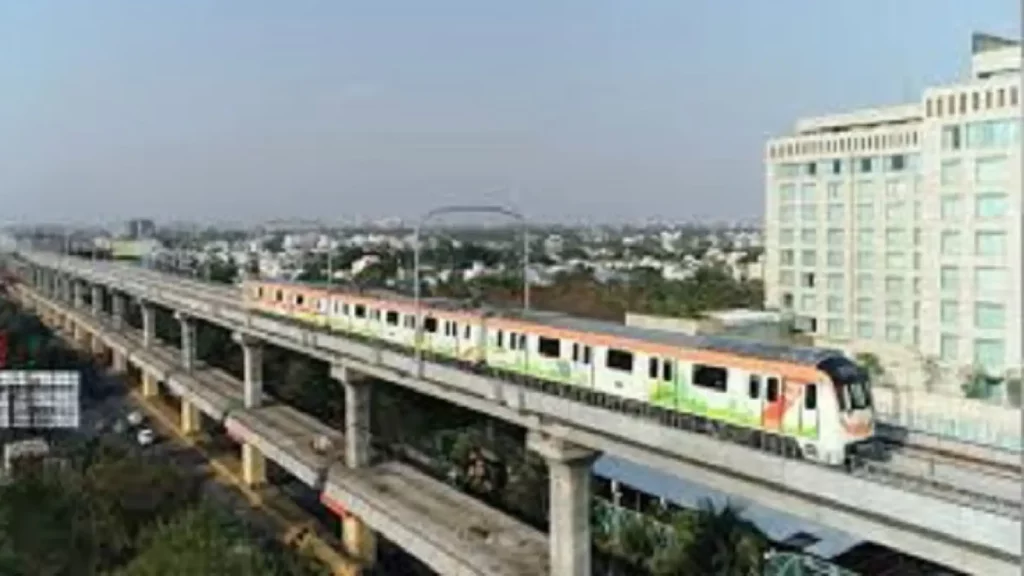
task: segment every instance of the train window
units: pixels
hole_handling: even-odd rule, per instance
[[[333,311],[335,315],[338,315],[340,312],[341,305],[339,301],[334,301],[333,306]]]
[[[814,384],[808,384],[805,389],[804,402],[804,408],[807,410],[815,410],[817,405],[817,386]]]
[[[693,368],[693,382],[695,385],[723,392],[727,390],[727,379],[728,373],[727,369],[720,367],[695,364]]]
[[[275,300],[279,302],[283,301],[283,291],[281,290],[277,290],[275,296]]]
[[[301,294],[296,294],[295,299],[294,301],[296,306],[302,306],[304,302],[304,296]]]
[[[362,304],[354,306],[354,313],[355,317],[360,318],[364,318],[366,315],[366,307]]]
[[[579,360],[579,344],[575,343],[573,343],[572,352],[572,358],[573,362],[578,362]]]
[[[347,316],[348,314],[349,316],[349,306],[347,303],[343,303],[342,306],[342,314]]]
[[[450,336],[455,337],[457,337],[458,331],[458,324],[455,322],[451,322],[450,325]]]
[[[509,332],[509,350],[516,350],[519,348],[519,344],[518,335],[513,332]]]
[[[262,299],[264,295],[264,292],[263,287],[257,287],[256,293],[257,297],[257,298]]]
[[[538,351],[540,355],[551,358],[558,358],[560,355],[560,340],[541,336],[538,339]]]
[[[370,309],[370,318],[375,321],[379,321],[380,319],[380,310],[376,309]]]
[[[404,317],[403,323],[406,328],[413,329],[415,328],[415,317],[408,315]]]
[[[779,379],[775,377],[769,377],[767,380],[766,398],[768,402],[776,402],[779,397]]]
[[[498,330],[496,336],[496,346],[500,348],[504,346],[503,344],[504,338],[504,333],[502,330]]]
[[[673,379],[673,362],[669,360],[664,360],[662,367],[662,379],[667,382],[671,382]]]
[[[606,355],[606,367],[622,371],[629,372],[633,372],[633,354],[630,352],[609,348]]]
[[[649,359],[649,379],[657,379],[659,371],[658,359],[653,357]]]
[[[432,317],[426,317],[423,322],[423,328],[426,332],[433,333],[437,333],[437,320]]]
[[[398,325],[399,314],[394,311],[387,311],[385,317],[387,324],[392,325]]]
[[[748,394],[751,399],[760,399],[760,390],[761,380],[759,375],[753,374],[749,376]]]
[[[587,365],[591,364],[591,358],[592,350],[590,346],[584,346],[583,353],[583,364]]]
[[[467,324],[464,329],[464,339],[469,340],[471,337],[471,326]]]

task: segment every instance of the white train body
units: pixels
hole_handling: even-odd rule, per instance
[[[693,336],[580,319],[557,313],[485,310],[449,300],[426,299],[421,302],[422,331],[419,344],[424,354],[482,369],[530,377],[526,381],[605,406],[652,415],[734,441],[757,445],[833,465],[843,464],[853,447],[873,437],[874,418],[870,389],[865,373],[839,351],[764,344],[742,340]],[[349,291],[299,284],[248,280],[243,287],[245,300],[250,309],[324,327],[330,330],[411,350],[417,346],[417,312],[411,299],[391,293]]]

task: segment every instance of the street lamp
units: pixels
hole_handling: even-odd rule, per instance
[[[473,213],[480,214],[498,214],[520,222],[523,245],[523,311],[528,310],[530,305],[529,266],[529,245],[528,222],[522,214],[513,210],[499,206],[487,206],[457,205],[437,208],[432,210],[421,216],[416,224],[414,232],[414,263],[413,267],[414,297],[414,306],[416,322],[415,342],[416,358],[418,365],[418,370],[422,371],[422,348],[423,322],[421,316],[420,255],[420,234],[422,226],[431,220],[441,215]]]

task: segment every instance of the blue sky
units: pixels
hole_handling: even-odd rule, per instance
[[[129,217],[251,221],[290,217],[413,216],[431,207],[454,202],[502,202],[544,219],[758,218],[763,206],[762,146],[767,136],[787,131],[796,117],[917,99],[923,86],[955,80],[966,69],[972,30],[1019,35],[1019,0],[645,0],[637,2],[588,0],[382,2],[225,0],[213,1],[0,0],[0,191],[5,205],[1,221],[114,221]]]

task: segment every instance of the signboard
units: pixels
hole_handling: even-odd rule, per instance
[[[78,428],[80,419],[80,372],[73,371],[0,370],[0,428],[36,429],[59,428]]]

